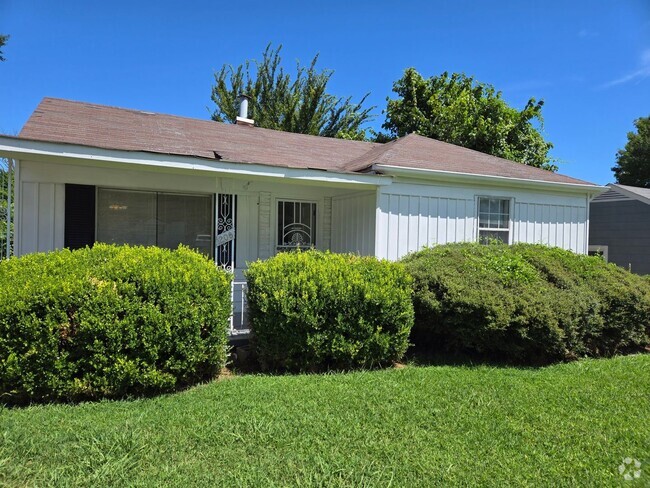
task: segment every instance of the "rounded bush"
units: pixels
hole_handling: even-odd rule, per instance
[[[404,258],[403,262],[414,279],[415,324],[412,339],[416,346],[456,352],[473,352],[499,359],[530,363],[539,363],[585,356],[609,356],[614,354],[640,351],[650,343],[650,288],[647,281],[597,257],[582,256],[557,248],[524,244],[509,246],[497,244],[485,245],[467,244],[452,244],[425,249]]]
[[[114,246],[97,244],[92,248],[33,254],[0,262],[0,378],[0,402],[13,403],[33,401],[64,401],[167,392],[214,376],[224,366],[227,352],[227,330],[230,311],[230,276],[200,254],[183,247],[173,251],[152,247]]]
[[[413,321],[410,278],[401,265],[374,258],[309,250],[305,252],[281,253],[271,259],[250,264],[246,277],[248,281],[247,297],[256,350],[262,365],[268,368],[297,371],[316,371],[334,369],[369,368],[384,365],[400,359],[408,347],[408,339]]]

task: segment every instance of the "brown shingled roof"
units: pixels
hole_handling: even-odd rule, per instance
[[[203,120],[44,97],[19,134],[19,138],[113,149],[179,155],[238,162],[297,168],[310,168],[337,171],[345,171],[343,167],[353,158],[361,155],[377,144],[365,142],[319,137],[247,126],[220,123],[209,120]]]
[[[44,97],[18,136],[24,139],[73,144],[110,149],[179,155],[238,162],[297,168],[310,168],[341,172],[354,172],[370,169],[375,164],[380,164],[431,170],[516,178],[562,183],[591,184],[583,181],[414,134],[383,144],[335,139],[284,132],[241,125],[235,125],[154,113]]]
[[[416,134],[409,135],[370,150],[347,165],[347,169],[354,171],[359,171],[369,167],[374,164],[379,164],[421,169],[513,178],[536,180],[552,182],[580,184],[591,184],[587,182],[538,168],[533,167],[426,137]]]

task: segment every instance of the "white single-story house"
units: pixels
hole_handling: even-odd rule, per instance
[[[344,140],[282,132],[255,127],[243,116],[236,125],[50,98],[43,99],[17,137],[0,136],[0,155],[15,162],[15,255],[66,247],[77,248],[99,241],[176,247],[182,242],[214,258],[217,263],[234,269],[236,282],[241,284],[247,261],[267,258],[285,249],[306,245],[338,252],[351,252],[395,260],[426,245],[494,238],[510,243],[541,243],[587,254],[590,200],[603,189],[593,184],[413,134],[385,144]]]

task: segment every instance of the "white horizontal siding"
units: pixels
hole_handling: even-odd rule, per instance
[[[332,197],[331,232],[331,250],[335,252],[350,252],[365,255],[374,255],[375,213],[376,196],[374,192],[368,193]]]

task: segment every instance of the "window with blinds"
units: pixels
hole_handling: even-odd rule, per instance
[[[213,244],[213,197],[209,195],[183,194],[98,188],[96,202],[96,241],[107,243],[139,245],[154,245],[165,248],[174,249],[183,244],[213,258],[214,253]]]

